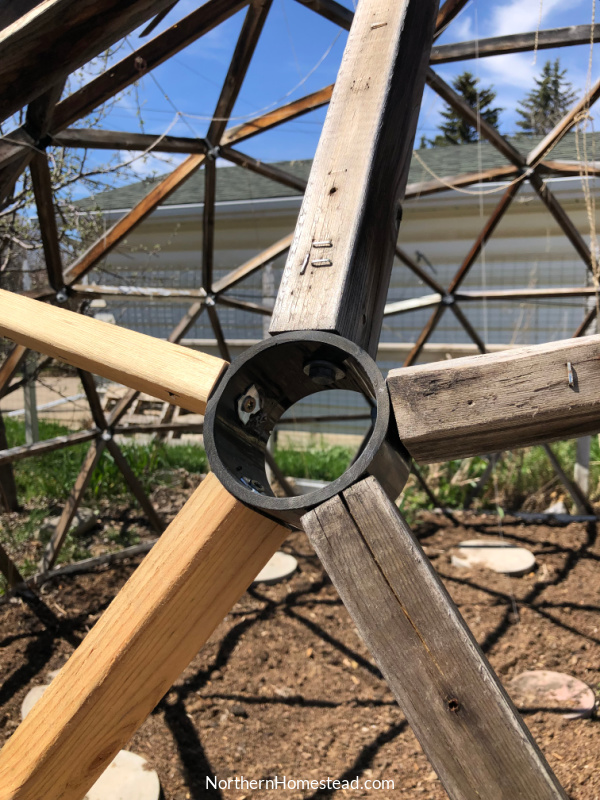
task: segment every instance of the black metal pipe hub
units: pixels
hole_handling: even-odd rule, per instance
[[[247,506],[293,527],[300,527],[300,519],[304,513],[343,491],[368,474],[378,479],[389,496],[395,499],[405,485],[410,469],[410,456],[399,441],[385,381],[375,362],[357,345],[337,335],[318,331],[303,331],[278,335],[250,348],[230,365],[210,398],[204,419],[204,442],[211,469],[230,492]],[[272,432],[283,414],[304,397],[332,389],[355,391],[365,396],[374,409],[374,421],[366,445],[345,473],[325,487],[308,494],[292,497],[275,497],[266,474],[265,451]]]

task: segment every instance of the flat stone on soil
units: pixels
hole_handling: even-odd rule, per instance
[[[161,791],[159,779],[156,771],[150,769],[146,760],[137,754],[125,750],[121,750],[87,793],[84,800],[159,800]],[[39,685],[30,690],[23,701],[21,709],[22,720],[30,712],[33,706],[49,687],[45,685]]]
[[[564,719],[588,718],[592,715],[595,703],[595,696],[593,691],[588,685],[573,677],[563,673],[545,670],[525,671],[508,682],[506,688],[514,703],[520,711],[548,711],[561,714]]]
[[[86,795],[84,800],[159,800],[160,794],[160,784],[157,773],[149,768],[147,761],[139,755],[122,749]]]
[[[290,577],[294,573],[297,568],[298,562],[294,557],[281,551],[277,551],[259,573],[252,584],[263,583],[275,583]]]
[[[21,706],[21,717],[23,721],[27,715],[31,710],[33,706],[40,698],[44,693],[48,687],[48,685],[39,685],[33,687],[27,694],[24,699]]]
[[[459,543],[457,552],[451,557],[451,561],[454,566],[468,568],[477,566],[488,568],[496,572],[514,576],[522,575],[531,571],[535,566],[536,561],[533,553],[526,549],[501,540],[493,540],[468,540]]]

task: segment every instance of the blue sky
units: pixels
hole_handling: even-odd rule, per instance
[[[346,41],[346,33],[293,0],[275,0],[233,115],[239,121],[248,119],[270,108],[316,90],[334,81]],[[160,136],[176,120],[169,133],[186,136],[205,134],[245,13],[241,12],[143,78],[137,88],[144,131]],[[535,30],[541,17],[541,29],[592,22],[593,0],[541,0],[505,0],[471,0],[447,29],[438,44]],[[498,94],[496,104],[504,109],[501,115],[501,129],[508,133],[516,130],[515,104],[533,87],[534,79],[547,59],[559,56],[576,90],[583,93],[588,79],[589,45],[540,51],[535,60],[533,53],[488,58],[437,67],[439,72],[447,81],[466,68],[480,77],[483,86],[493,85]],[[308,158],[313,155],[327,110],[322,109],[243,144],[246,152],[267,161]],[[135,131],[141,129],[135,95],[131,92],[120,99],[102,125],[106,128]],[[426,89],[417,136],[434,136],[443,104],[432,92]],[[153,171],[163,172],[180,159],[167,157],[163,160],[148,157],[135,163],[135,168],[141,176]],[[152,36],[194,10],[198,3],[190,0],[181,0]],[[143,43],[137,32],[131,34],[120,53],[120,57]],[[599,54],[595,46],[590,77],[593,82],[600,74]],[[342,0],[345,6],[353,8],[352,0]],[[184,116],[175,119],[176,110]]]

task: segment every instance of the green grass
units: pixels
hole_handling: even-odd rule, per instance
[[[85,443],[66,447],[60,450],[16,462],[14,466],[15,476],[20,499],[26,501],[40,499],[60,503],[66,499],[78,475],[89,444]],[[134,471],[148,492],[160,484],[169,483],[169,474],[179,467],[194,473],[205,472],[208,467],[205,451],[200,447],[188,444],[172,445],[156,442],[141,444],[129,440],[120,446]],[[93,475],[85,496],[84,501],[119,498],[128,494],[128,489],[118,468],[109,453],[105,450]],[[24,424],[18,420],[6,418],[7,436],[9,447],[25,444]],[[40,420],[40,439],[44,440],[72,432],[58,423]]]
[[[279,466],[287,476],[327,481],[336,480],[349,466],[354,454],[353,449],[340,446],[328,446],[320,444],[303,449],[288,447],[275,449],[274,456]]]
[[[533,447],[506,454],[477,502],[477,507],[489,509],[498,508],[519,509],[538,491],[549,484],[563,495],[563,489],[552,484],[554,473],[542,447]],[[21,501],[42,501],[45,505],[64,502],[78,474],[89,444],[85,443],[15,463],[15,475]],[[182,469],[192,473],[207,472],[208,466],[205,452],[201,447],[190,444],[138,443],[129,440],[121,446],[133,470],[148,493],[159,485],[170,484],[175,470]],[[278,447],[275,452],[275,458],[285,474],[294,477],[330,481],[338,477],[348,468],[353,456],[353,449],[341,446],[331,446],[316,440],[307,447]],[[441,465],[430,465],[420,468],[442,506],[462,508],[471,488],[485,469],[486,459],[477,458],[451,461]],[[84,502],[90,502],[131,496],[121,474],[109,453],[105,451],[93,475]],[[432,504],[420,487],[412,480],[402,496],[401,507],[411,516],[419,509],[430,508]],[[591,501],[600,499],[600,450],[597,437],[593,437],[590,472]],[[567,474],[572,474],[575,460],[575,441],[555,443],[553,448]],[[25,438],[23,421],[6,418],[8,446],[23,445]],[[58,423],[40,420],[40,438],[45,439],[69,433],[68,429]],[[38,513],[33,511],[30,520],[19,535],[27,538],[39,524]]]

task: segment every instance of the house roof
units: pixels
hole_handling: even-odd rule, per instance
[[[480,147],[478,143],[420,149],[417,154],[435,175],[446,177],[483,170],[508,164],[502,155],[487,141],[482,141]],[[218,168],[216,202],[259,200],[282,197],[299,196],[300,192],[270,180],[248,170],[235,166]],[[82,208],[93,208],[105,211],[131,208],[162,180],[163,175],[100,193],[79,203]],[[204,198],[204,176],[201,170],[192,175],[180,188],[164,201],[163,206],[201,204]],[[575,133],[571,133],[561,139],[552,151],[551,158],[555,160],[578,161]],[[298,177],[308,178],[312,160],[298,160],[273,163],[279,168]],[[413,183],[432,180],[432,176],[414,156],[410,168],[408,182]],[[508,140],[525,155],[542,137],[518,136]],[[600,143],[600,133],[593,135],[594,153]]]

